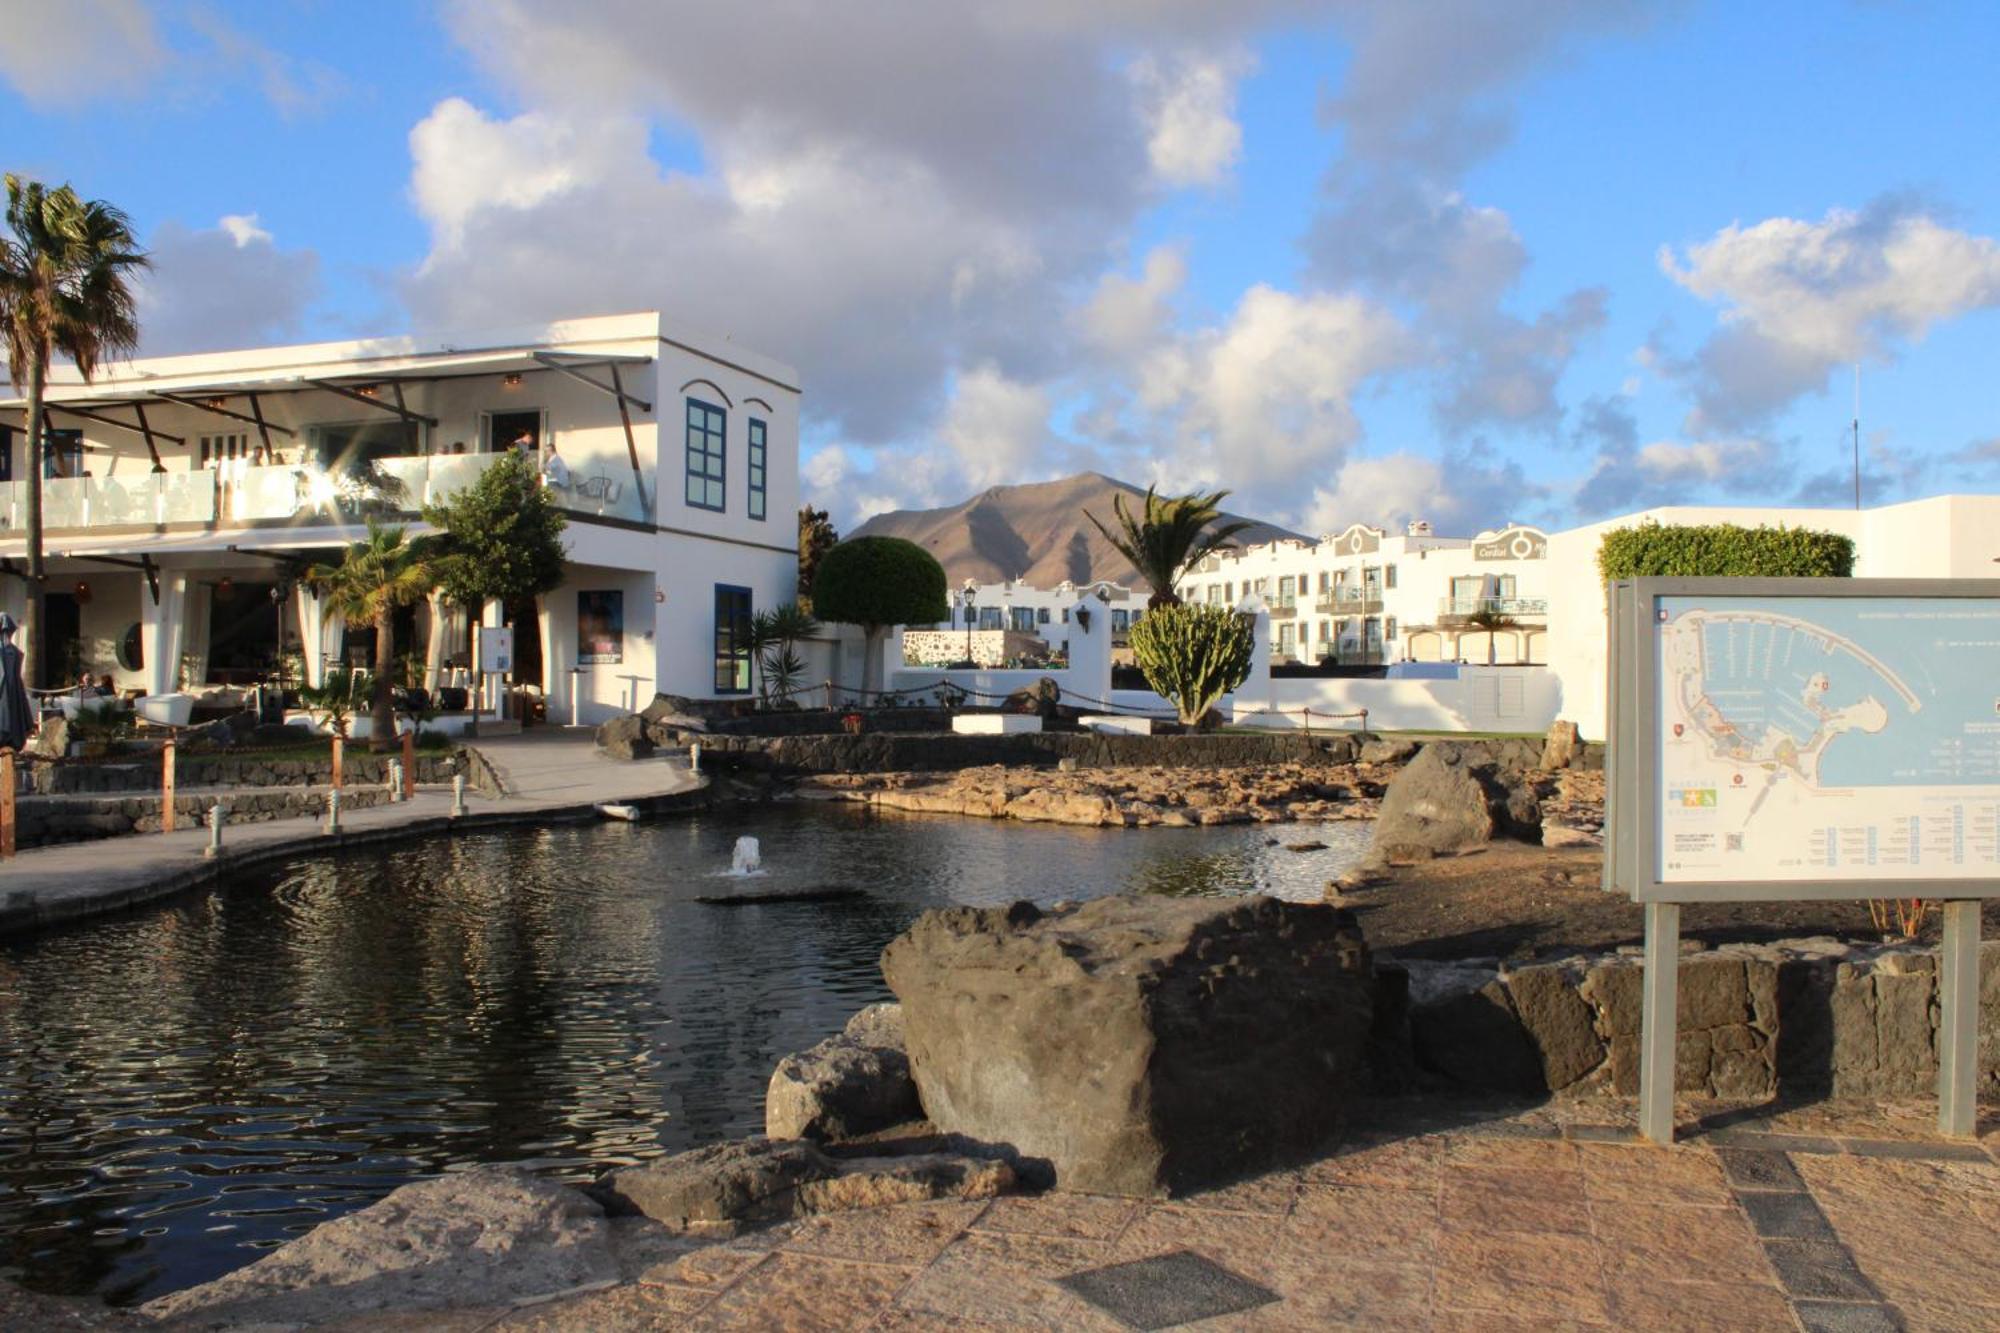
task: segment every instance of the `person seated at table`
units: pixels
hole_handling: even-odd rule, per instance
[[[117,692],[113,677],[108,673],[99,675],[97,683],[98,693],[103,697],[116,698]]]

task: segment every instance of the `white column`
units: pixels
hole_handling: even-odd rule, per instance
[[[1252,651],[1248,674],[1234,695],[1236,705],[1246,710],[1273,709],[1275,705],[1272,687],[1271,666],[1272,653],[1270,617],[1264,601],[1253,594],[1239,602],[1237,609],[1254,617]],[[1280,725],[1278,718],[1262,718],[1258,721],[1265,725]]]
[[[426,598],[429,627],[426,649],[424,683],[426,689],[434,692],[438,687],[447,650],[452,610],[440,593],[434,591]]]
[[[146,691],[150,694],[172,693],[178,691],[180,661],[184,648],[188,593],[192,576],[181,571],[159,570],[159,599],[156,603],[149,589],[141,590],[141,648]]]
[[[500,683],[497,677],[489,680],[485,673],[485,662],[479,659],[477,644],[474,648],[475,668],[474,685],[475,697],[483,707],[488,704],[490,699],[496,698]],[[504,619],[504,605],[499,599],[493,599],[484,603],[481,609],[481,627],[500,627]]]
[[[1069,668],[1065,674],[1068,691],[1077,697],[1077,706],[1095,711],[1098,705],[1083,700],[1110,700],[1112,660],[1111,608],[1093,597],[1085,597],[1070,608],[1066,629]],[[1083,627],[1087,615],[1088,628]]]
[[[571,588],[564,587],[541,598],[538,610],[538,627],[541,638],[544,685],[548,720],[552,726],[567,724],[572,714],[572,699],[577,678],[571,673],[577,657],[576,594]]]

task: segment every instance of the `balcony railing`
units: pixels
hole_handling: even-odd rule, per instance
[[[442,503],[471,485],[499,457],[496,453],[392,457],[376,460],[376,471],[391,482],[385,487],[367,484],[314,465],[231,466],[119,477],[47,479],[43,484],[43,525],[47,532],[190,525],[209,526],[256,523],[353,524],[370,500],[413,515],[427,504]],[[643,521],[647,516],[630,472],[577,470],[572,471],[569,486],[550,488],[559,505],[569,511]],[[26,531],[26,482],[0,483],[0,539]]]
[[[1314,604],[1317,614],[1328,615],[1354,614],[1380,611],[1384,607],[1381,592],[1375,589],[1355,588],[1342,588],[1330,593],[1322,593]]]
[[[1445,621],[1462,621],[1481,614],[1514,618],[1547,616],[1547,602],[1546,598],[1445,598],[1439,602],[1439,617]]]

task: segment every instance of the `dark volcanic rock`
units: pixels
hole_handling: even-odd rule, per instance
[[[1520,753],[1508,743],[1437,743],[1426,744],[1386,787],[1374,834],[1374,847],[1391,861],[1421,860],[1426,855],[1452,855],[1484,845],[1496,837],[1513,837],[1528,841],[1540,841],[1541,810],[1534,786],[1521,772]]]
[[[905,1051],[898,1005],[876,1005],[854,1016],[844,1032],[780,1061],[771,1078],[765,1103],[766,1133],[771,1139],[807,1139],[836,1143],[919,1119],[922,1113]]]
[[[940,1130],[1011,1148],[1023,1159],[1047,1160],[1066,1189],[1145,1195],[1188,1189],[1268,1165],[1323,1138],[1347,1094],[1363,1083],[1371,1016],[1370,959],[1350,915],[1324,905],[1288,904],[1261,897],[1236,900],[1114,897],[1044,913],[1023,902],[1006,909],[953,908],[928,913],[884,951],[883,974],[902,1001],[907,1048],[926,1115]]]
[[[600,725],[596,735],[596,746],[616,758],[630,760],[649,757],[656,747],[648,734],[644,717],[635,714],[614,718]]]

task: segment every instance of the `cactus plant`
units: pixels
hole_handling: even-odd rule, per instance
[[[1155,608],[1130,628],[1130,646],[1150,686],[1175,705],[1181,723],[1194,726],[1209,713],[1223,696],[1241,685],[1248,676],[1253,648],[1254,621],[1250,616],[1222,606],[1182,604]]]

